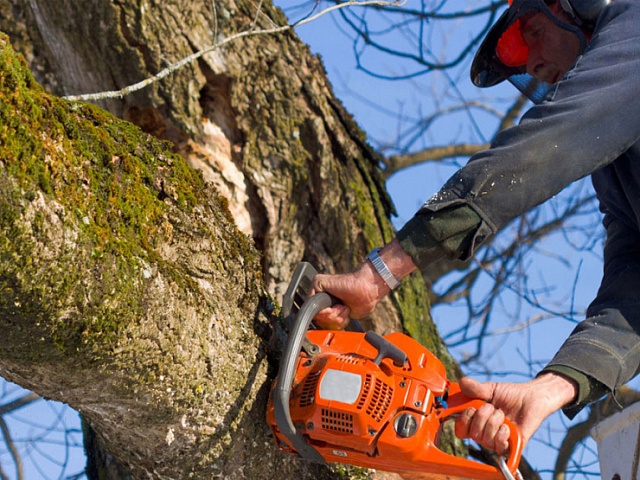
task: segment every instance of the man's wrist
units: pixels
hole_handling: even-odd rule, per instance
[[[416,265],[413,260],[404,250],[398,239],[396,238],[382,248],[378,253],[396,279],[400,281],[416,269]]]
[[[397,239],[395,239],[378,251],[378,254],[394,278],[400,281],[416,269],[416,266],[410,256],[405,252]],[[364,281],[376,288],[378,301],[390,291],[390,287],[384,280],[374,267],[371,261],[365,259],[360,268],[358,274],[360,281]]]
[[[543,371],[534,380],[540,388],[540,393],[546,396],[550,409],[554,411],[561,409],[575,402],[579,391],[577,383],[573,380],[559,373],[551,371]]]
[[[400,286],[400,281],[395,277],[379,254],[380,248],[375,248],[367,255],[366,259],[370,262],[377,273],[383,280],[390,290],[393,290]]]
[[[573,381],[577,386],[577,393],[573,402],[564,406],[563,411],[568,418],[573,419],[580,411],[580,410],[590,403],[599,399],[612,390],[594,378],[574,368],[559,364],[552,364],[546,366],[538,375],[550,373],[558,374]]]

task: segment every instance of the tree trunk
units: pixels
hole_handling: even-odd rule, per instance
[[[286,22],[282,14],[267,2],[219,1],[93,1],[0,0],[0,28],[10,36],[1,40],[0,105],[0,291],[0,372],[5,378],[78,409],[110,452],[125,464],[134,478],[335,478],[338,474],[326,468],[300,463],[275,451],[263,419],[267,394],[274,373],[267,359],[279,301],[295,265],[304,258],[323,271],[348,270],[360,262],[368,250],[392,239],[389,217],[393,210],[379,171],[379,160],[348,113],[333,96],[321,64],[292,33],[245,36],[207,54],[152,86],[123,98],[98,102],[113,114],[138,125],[142,131],[90,104],[60,100],[57,96],[118,89],[147,78],[170,64],[236,33]],[[367,324],[378,331],[406,330],[454,368],[431,322],[423,282],[418,274],[382,303]],[[41,89],[15,54],[9,41],[23,54]]]

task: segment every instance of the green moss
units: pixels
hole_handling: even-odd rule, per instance
[[[0,211],[0,231],[5,242],[0,248],[0,260],[3,264],[2,280],[20,286],[23,276],[37,271],[31,254],[37,247],[26,240],[43,228],[44,220],[40,213],[27,225],[17,225],[19,217],[39,193],[54,199],[65,211],[60,220],[81,227],[82,250],[92,251],[92,258],[84,259],[87,266],[103,269],[102,291],[95,293],[96,298],[75,298],[84,311],[67,316],[68,320],[52,327],[53,337],[59,348],[74,351],[91,336],[108,336],[118,331],[131,318],[136,318],[141,307],[133,300],[128,303],[120,300],[113,309],[95,307],[115,292],[132,292],[127,298],[135,298],[137,273],[142,259],[160,261],[153,251],[158,239],[165,238],[172,228],[165,219],[169,203],[189,214],[195,206],[205,202],[205,189],[202,176],[178,156],[170,153],[169,145],[143,132],[133,124],[120,120],[91,104],[71,103],[46,94],[33,79],[23,60],[13,52],[5,37],[1,37],[0,54],[0,164],[4,186]],[[49,274],[35,290],[27,292],[14,287],[15,303],[27,295],[31,298],[70,298],[83,295],[72,272],[61,272],[59,277]],[[239,249],[250,251],[250,244],[240,241]],[[66,305],[55,304],[45,308],[65,310]],[[172,266],[162,266],[171,274]],[[223,204],[220,211],[229,212]]]
[[[379,223],[371,207],[371,202],[368,196],[368,192],[360,182],[352,181],[348,188],[355,196],[355,216],[363,231],[364,236],[367,241],[367,250],[380,245],[381,241],[379,230]]]
[[[443,363],[451,378],[456,378],[457,367],[441,340],[440,336],[434,323],[429,315],[429,303],[425,283],[418,272],[404,280],[402,288],[395,295],[396,305],[399,310],[405,332],[418,341],[436,355]],[[384,199],[379,196],[380,191],[374,186],[366,190],[361,182],[352,181],[349,186],[350,191],[354,192],[356,199],[356,209],[355,216],[363,231],[363,235],[367,242],[366,246],[368,250],[386,243],[392,240],[395,234],[392,226],[383,209]],[[373,179],[369,178],[370,185],[374,185]]]
[[[369,480],[372,478],[372,474],[371,470],[359,467],[350,466],[342,464],[332,464],[331,469],[336,476],[335,479],[354,480]]]
[[[456,378],[456,365],[443,344],[436,326],[429,315],[429,302],[424,282],[419,272],[416,272],[403,281],[403,285],[395,294],[402,318],[403,327],[406,333],[418,341],[439,358],[444,364],[450,378]]]

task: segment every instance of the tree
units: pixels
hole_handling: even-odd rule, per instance
[[[278,312],[275,303],[298,260],[307,259],[324,271],[345,270],[358,263],[369,249],[392,238],[389,215],[393,211],[379,169],[380,157],[368,146],[361,131],[333,95],[321,65],[289,30],[275,36],[260,35],[257,30],[287,23],[269,3],[175,1],[150,4],[130,1],[59,2],[2,0],[2,29],[0,88],[0,287],[1,375],[44,396],[66,402],[81,412],[100,442],[129,469],[134,478],[143,477],[333,478],[335,474],[323,468],[301,464],[275,453],[262,418],[272,372],[267,357]],[[422,280],[416,276],[380,306],[369,324],[377,330],[407,330],[453,367],[429,318]],[[59,95],[118,89],[151,76],[170,64],[238,32],[253,32],[200,57],[166,79],[132,95],[98,102],[123,121],[88,103],[60,100]],[[14,53],[11,44],[21,51],[27,63]]]

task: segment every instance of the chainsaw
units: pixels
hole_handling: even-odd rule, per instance
[[[445,453],[439,447],[443,424],[468,408],[478,408],[485,402],[467,397],[461,392],[458,384],[447,380],[445,367],[430,351],[407,335],[395,333],[382,336],[374,332],[310,329],[314,317],[319,311],[332,305],[335,299],[324,292],[307,298],[313,278],[317,273],[311,264],[302,261],[298,266],[283,299],[283,314],[290,323],[287,344],[281,360],[278,375],[272,386],[267,409],[267,421],[272,429],[278,448],[316,463],[335,462],[396,473],[411,479],[450,478],[454,477],[493,480],[521,478],[517,468],[521,457],[523,441],[517,426],[507,420],[510,430],[508,458],[501,457],[498,467]]]

